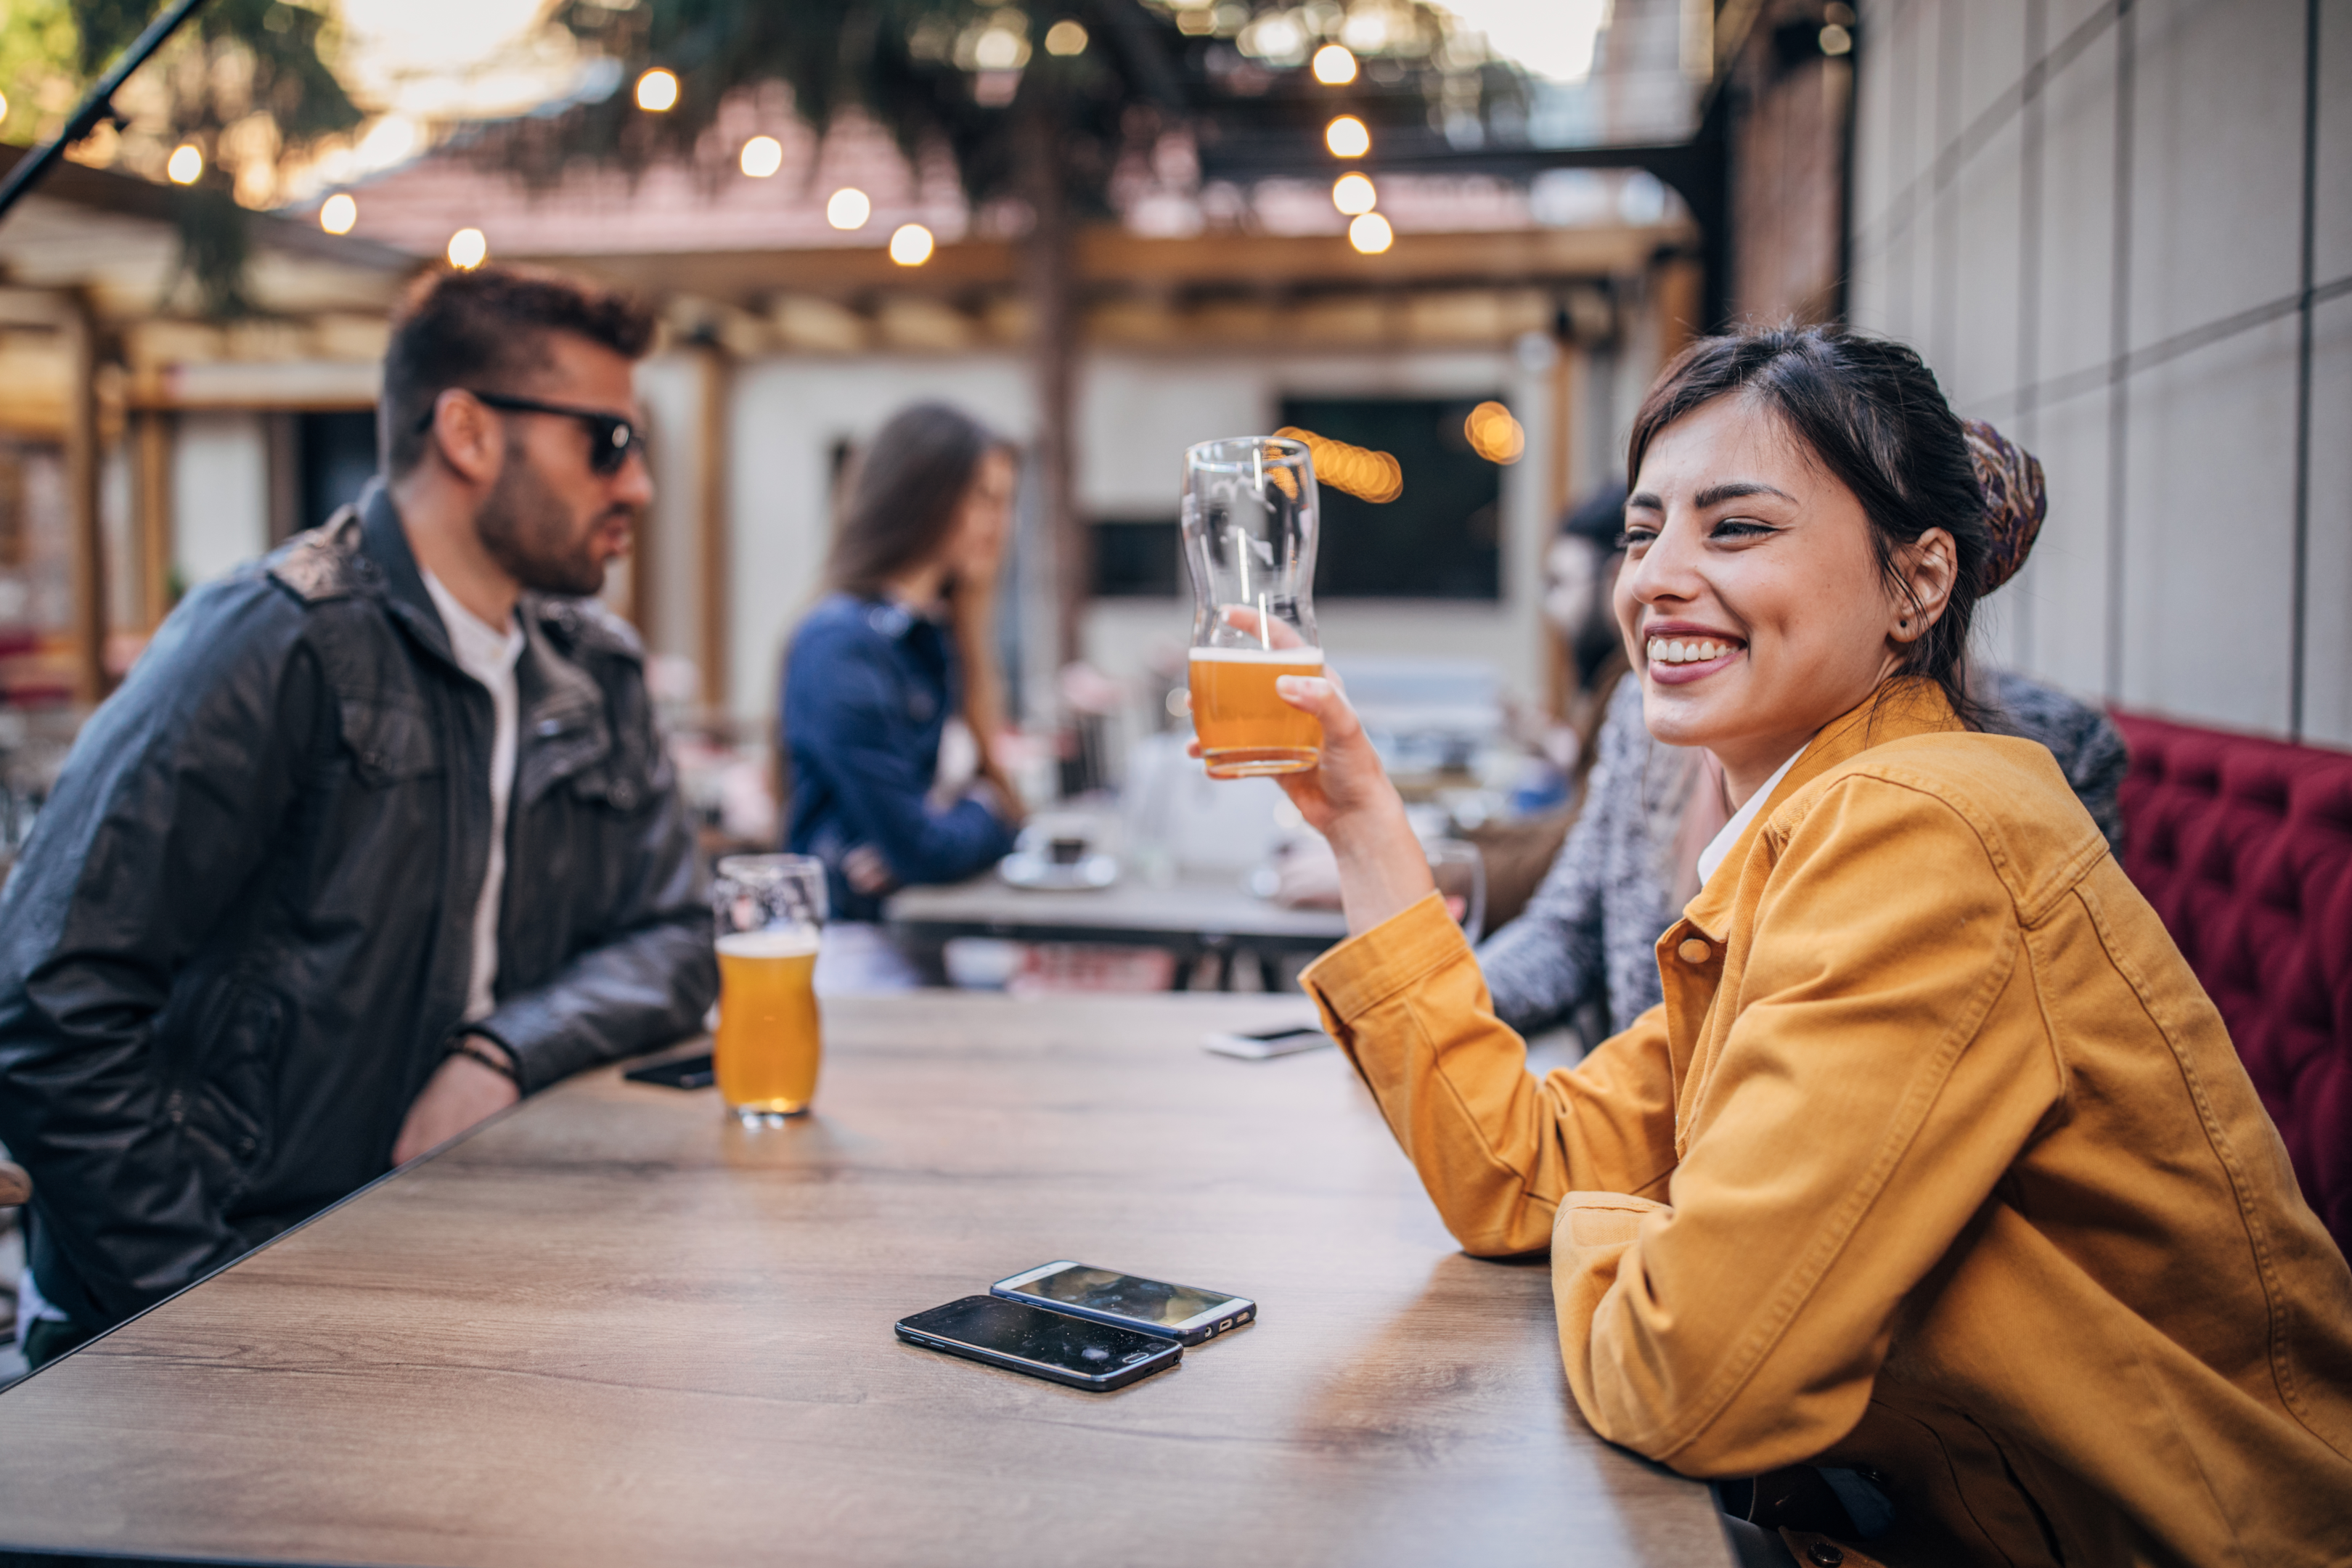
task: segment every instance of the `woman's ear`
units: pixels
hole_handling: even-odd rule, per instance
[[[1945,611],[1957,579],[1958,564],[1956,542],[1947,530],[1932,528],[1904,548],[1898,559],[1899,581],[1904,590],[1892,612],[1888,635],[1897,642],[1909,643],[1926,635]]]

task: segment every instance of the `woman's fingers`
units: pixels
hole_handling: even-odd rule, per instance
[[[1276,679],[1276,693],[1286,702],[1314,716],[1323,726],[1326,743],[1350,742],[1361,734],[1361,724],[1335,680],[1326,677],[1283,676]]]

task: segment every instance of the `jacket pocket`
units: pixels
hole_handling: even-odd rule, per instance
[[[169,1115],[185,1136],[215,1202],[225,1207],[244,1192],[273,1152],[278,1056],[287,1027],[287,1005],[278,994],[245,976],[232,975],[221,982],[198,1012],[192,1065],[169,1101]]]
[[[436,775],[443,771],[442,739],[425,712],[410,703],[345,696],[340,702],[341,737],[359,781],[367,787],[383,787],[410,779]]]

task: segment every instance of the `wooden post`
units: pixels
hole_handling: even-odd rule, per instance
[[[1585,361],[1581,348],[1564,333],[1555,339],[1555,351],[1550,370],[1551,453],[1548,477],[1549,505],[1545,519],[1545,555],[1549,551],[1552,533],[1576,494],[1577,385]],[[1562,634],[1538,613],[1545,679],[1547,710],[1556,721],[1568,718],[1572,686],[1577,678],[1572,657]]]
[[[171,415],[152,409],[135,416],[135,518],[140,569],[141,608],[143,628],[152,634],[173,608],[172,580],[174,549],[171,478],[172,435]]]
[[[702,700],[707,709],[723,711],[728,702],[730,612],[726,468],[729,455],[726,435],[730,378],[720,350],[709,346],[698,353],[698,427],[696,437],[696,509],[700,590],[698,657]],[[639,583],[638,603],[651,605],[650,584]]]
[[[77,702],[93,706],[105,696],[108,683],[104,661],[107,618],[104,545],[100,504],[100,441],[96,384],[98,326],[86,300],[76,291],[63,295],[62,331],[69,363],[64,436],[72,604],[71,635]]]

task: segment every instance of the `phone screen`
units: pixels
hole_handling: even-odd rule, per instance
[[[1066,1316],[1027,1304],[989,1296],[972,1296],[913,1315],[903,1321],[905,1329],[1091,1377],[1111,1373],[1171,1349],[1170,1342],[1129,1330]]]
[[[1101,1269],[1075,1265],[1018,1287],[1023,1292],[1054,1301],[1082,1307],[1171,1329],[1220,1308],[1235,1298]]]

